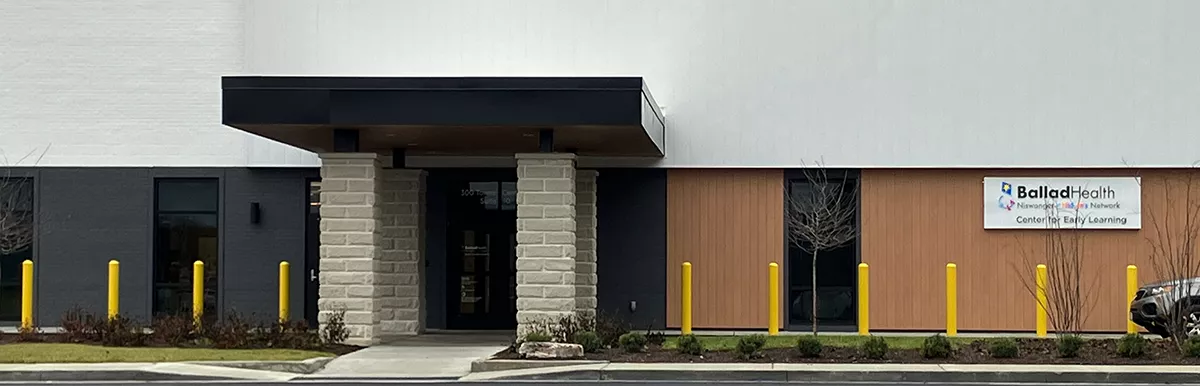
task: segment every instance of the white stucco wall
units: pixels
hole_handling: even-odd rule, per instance
[[[247,4],[246,73],[272,75],[513,76],[644,75],[668,119],[666,166],[796,166],[821,158],[834,167],[1123,166],[1126,162],[1148,166],[1187,165],[1199,160],[1200,96],[1200,53],[1195,42],[1200,40],[1200,2],[1182,0],[1142,2],[1115,0],[1006,1],[960,0],[885,1],[873,0],[615,0],[593,1],[529,0],[253,0]]]
[[[306,152],[245,134],[221,125],[220,76],[244,72],[244,15],[247,4],[240,0],[132,0],[108,1],[46,0],[0,2],[0,156],[0,167],[33,154],[19,165],[32,167],[34,158],[43,155],[36,166],[317,166],[316,157]]]

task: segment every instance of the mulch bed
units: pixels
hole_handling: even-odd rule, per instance
[[[5,333],[0,335],[0,344],[25,343],[71,343],[98,346],[102,346],[100,342],[86,341],[69,341],[66,334],[38,333],[31,337],[22,337],[18,334],[14,333]],[[339,344],[322,347],[323,348],[311,350],[316,351],[325,352],[340,356],[363,349],[365,347],[351,345]],[[146,344],[134,347],[164,348],[169,347],[194,348],[213,348],[208,346],[188,345],[172,346],[159,341],[147,340]],[[253,346],[237,349],[265,349],[270,347]]]
[[[617,348],[604,349],[600,352],[586,354],[586,359],[631,363],[915,363],[942,364],[1078,364],[1101,365],[1137,365],[1200,364],[1200,358],[1183,357],[1174,342],[1167,340],[1153,340],[1148,342],[1149,349],[1145,357],[1133,359],[1120,357],[1116,352],[1117,340],[1088,340],[1075,358],[1059,358],[1056,339],[1016,339],[1020,355],[1016,358],[993,358],[988,351],[989,342],[977,341],[956,347],[951,357],[944,359],[925,359],[917,349],[891,349],[884,361],[865,358],[858,347],[837,347],[825,346],[820,358],[804,358],[794,349],[765,349],[761,358],[742,360],[732,351],[707,352],[702,356],[693,356],[651,345],[644,353],[627,353]],[[521,359],[516,352],[508,350],[497,355],[497,359]]]

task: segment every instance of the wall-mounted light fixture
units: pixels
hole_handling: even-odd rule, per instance
[[[250,224],[259,224],[261,221],[261,207],[259,202],[250,202]]]

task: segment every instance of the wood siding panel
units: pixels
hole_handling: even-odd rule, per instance
[[[983,230],[982,181],[985,176],[1069,177],[1074,176],[1143,176],[1143,230],[1087,230],[1084,237],[1086,261],[1083,277],[1096,283],[1087,299],[1094,304],[1084,328],[1090,331],[1124,331],[1127,314],[1125,287],[1125,268],[1129,263],[1138,265],[1141,284],[1163,277],[1150,265],[1147,238],[1155,238],[1149,212],[1165,213],[1168,208],[1165,198],[1164,178],[1171,178],[1170,190],[1174,200],[1180,201],[1186,186],[1183,175],[1191,170],[1095,170],[865,170],[862,176],[862,260],[871,265],[871,329],[876,330],[943,330],[945,323],[945,263],[957,263],[959,278],[959,330],[1030,331],[1035,328],[1035,303],[1021,278],[1031,279],[1034,267],[1026,261],[1045,262],[1040,244],[1045,241],[1044,230]]]
[[[680,327],[680,302],[681,264],[686,261],[693,264],[693,328],[763,329],[767,328],[767,274],[769,262],[779,262],[781,276],[788,272],[783,265],[784,251],[783,218],[783,171],[751,169],[672,169],[667,172],[667,226],[668,282],[667,326],[674,328]],[[786,312],[780,309],[781,326]],[[781,291],[781,307],[787,302]]]

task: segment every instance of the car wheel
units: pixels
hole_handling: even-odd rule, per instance
[[[1182,324],[1183,322],[1182,329],[1186,337],[1195,337],[1200,336],[1200,304],[1189,304],[1181,314],[1183,317]]]

